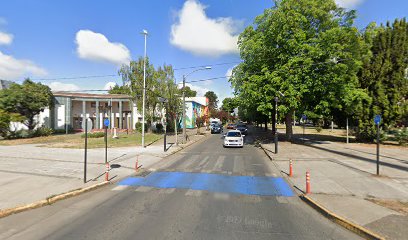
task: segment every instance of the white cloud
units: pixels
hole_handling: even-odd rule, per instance
[[[28,75],[29,74],[36,76],[43,76],[47,74],[46,70],[38,66],[31,61],[22,59],[17,59],[10,55],[3,54],[0,50],[0,78],[11,79],[13,79],[21,77],[24,75]]]
[[[225,76],[227,79],[228,81],[230,79],[233,73],[233,69],[237,66],[239,65],[234,65],[233,67],[229,68],[225,74]]]
[[[80,58],[95,61],[107,62],[115,64],[115,65],[128,64],[131,58],[130,56],[130,52],[126,46],[120,43],[110,42],[103,34],[94,32],[89,30],[81,30],[76,33],[77,54]]]
[[[178,22],[172,25],[171,30],[170,43],[182,49],[197,55],[216,57],[221,55],[233,53],[235,54],[239,52],[237,44],[238,36],[237,29],[243,22],[228,18],[220,18],[214,19],[208,18],[205,12],[205,6],[195,0],[189,0],[184,3],[183,7],[178,14]]]
[[[75,91],[80,90],[80,87],[74,84],[65,83],[57,82],[51,82],[51,83],[47,85],[50,87],[52,91]]]
[[[4,32],[0,32],[0,45],[10,45],[12,43],[13,39],[14,38],[12,34],[9,34]]]
[[[347,8],[353,8],[357,6],[363,2],[365,0],[336,0],[336,2],[340,7]]]
[[[109,90],[116,86],[118,84],[114,82],[109,82],[105,84],[104,89],[105,90]]]

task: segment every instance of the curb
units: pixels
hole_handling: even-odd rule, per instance
[[[366,239],[375,240],[385,240],[385,238],[376,234],[365,228],[359,225],[347,220],[346,219],[341,217],[330,211],[309,197],[305,195],[301,195],[300,198],[305,202],[316,210],[327,218],[339,225],[353,232]]]
[[[310,206],[327,218],[333,222],[349,230],[366,239],[375,240],[385,240],[385,238],[365,228],[346,219],[341,217],[330,211],[309,197],[303,194],[298,194],[299,198],[301,199]],[[276,167],[277,167],[273,160],[273,157],[270,156],[262,145],[260,143],[260,148],[264,151],[265,155],[271,160]],[[292,187],[294,185],[292,181],[285,176],[283,176],[287,181],[291,183]]]
[[[100,183],[88,187],[75,190],[68,191],[68,192],[48,197],[44,200],[42,200],[32,203],[21,206],[16,207],[3,210],[0,210],[0,219],[6,217],[10,215],[15,214],[33,209],[39,208],[45,206],[50,205],[59,201],[72,197],[79,195],[86,192],[94,190],[106,185],[110,184],[109,180],[104,182]]]

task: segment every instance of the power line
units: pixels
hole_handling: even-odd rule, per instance
[[[243,61],[235,61],[233,62],[227,62],[214,64],[210,64],[197,66],[186,67],[178,68],[173,69],[174,71],[181,70],[189,69],[200,68],[208,66],[217,66],[226,65],[240,63]]]

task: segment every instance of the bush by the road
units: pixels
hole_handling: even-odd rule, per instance
[[[105,133],[103,132],[95,132],[93,133],[88,133],[88,138],[99,138],[104,137]],[[85,134],[84,132],[81,136],[81,138],[85,138]]]
[[[407,145],[408,143],[408,127],[401,129],[396,132],[395,135],[396,140],[397,140],[400,145]]]

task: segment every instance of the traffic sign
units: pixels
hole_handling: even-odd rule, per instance
[[[374,118],[374,121],[376,125],[379,125],[381,121],[381,116],[380,115],[376,115]]]
[[[302,120],[306,120],[307,118],[307,117],[304,113],[302,116]]]
[[[110,123],[109,119],[107,117],[104,121],[104,125],[105,127],[109,127]]]

